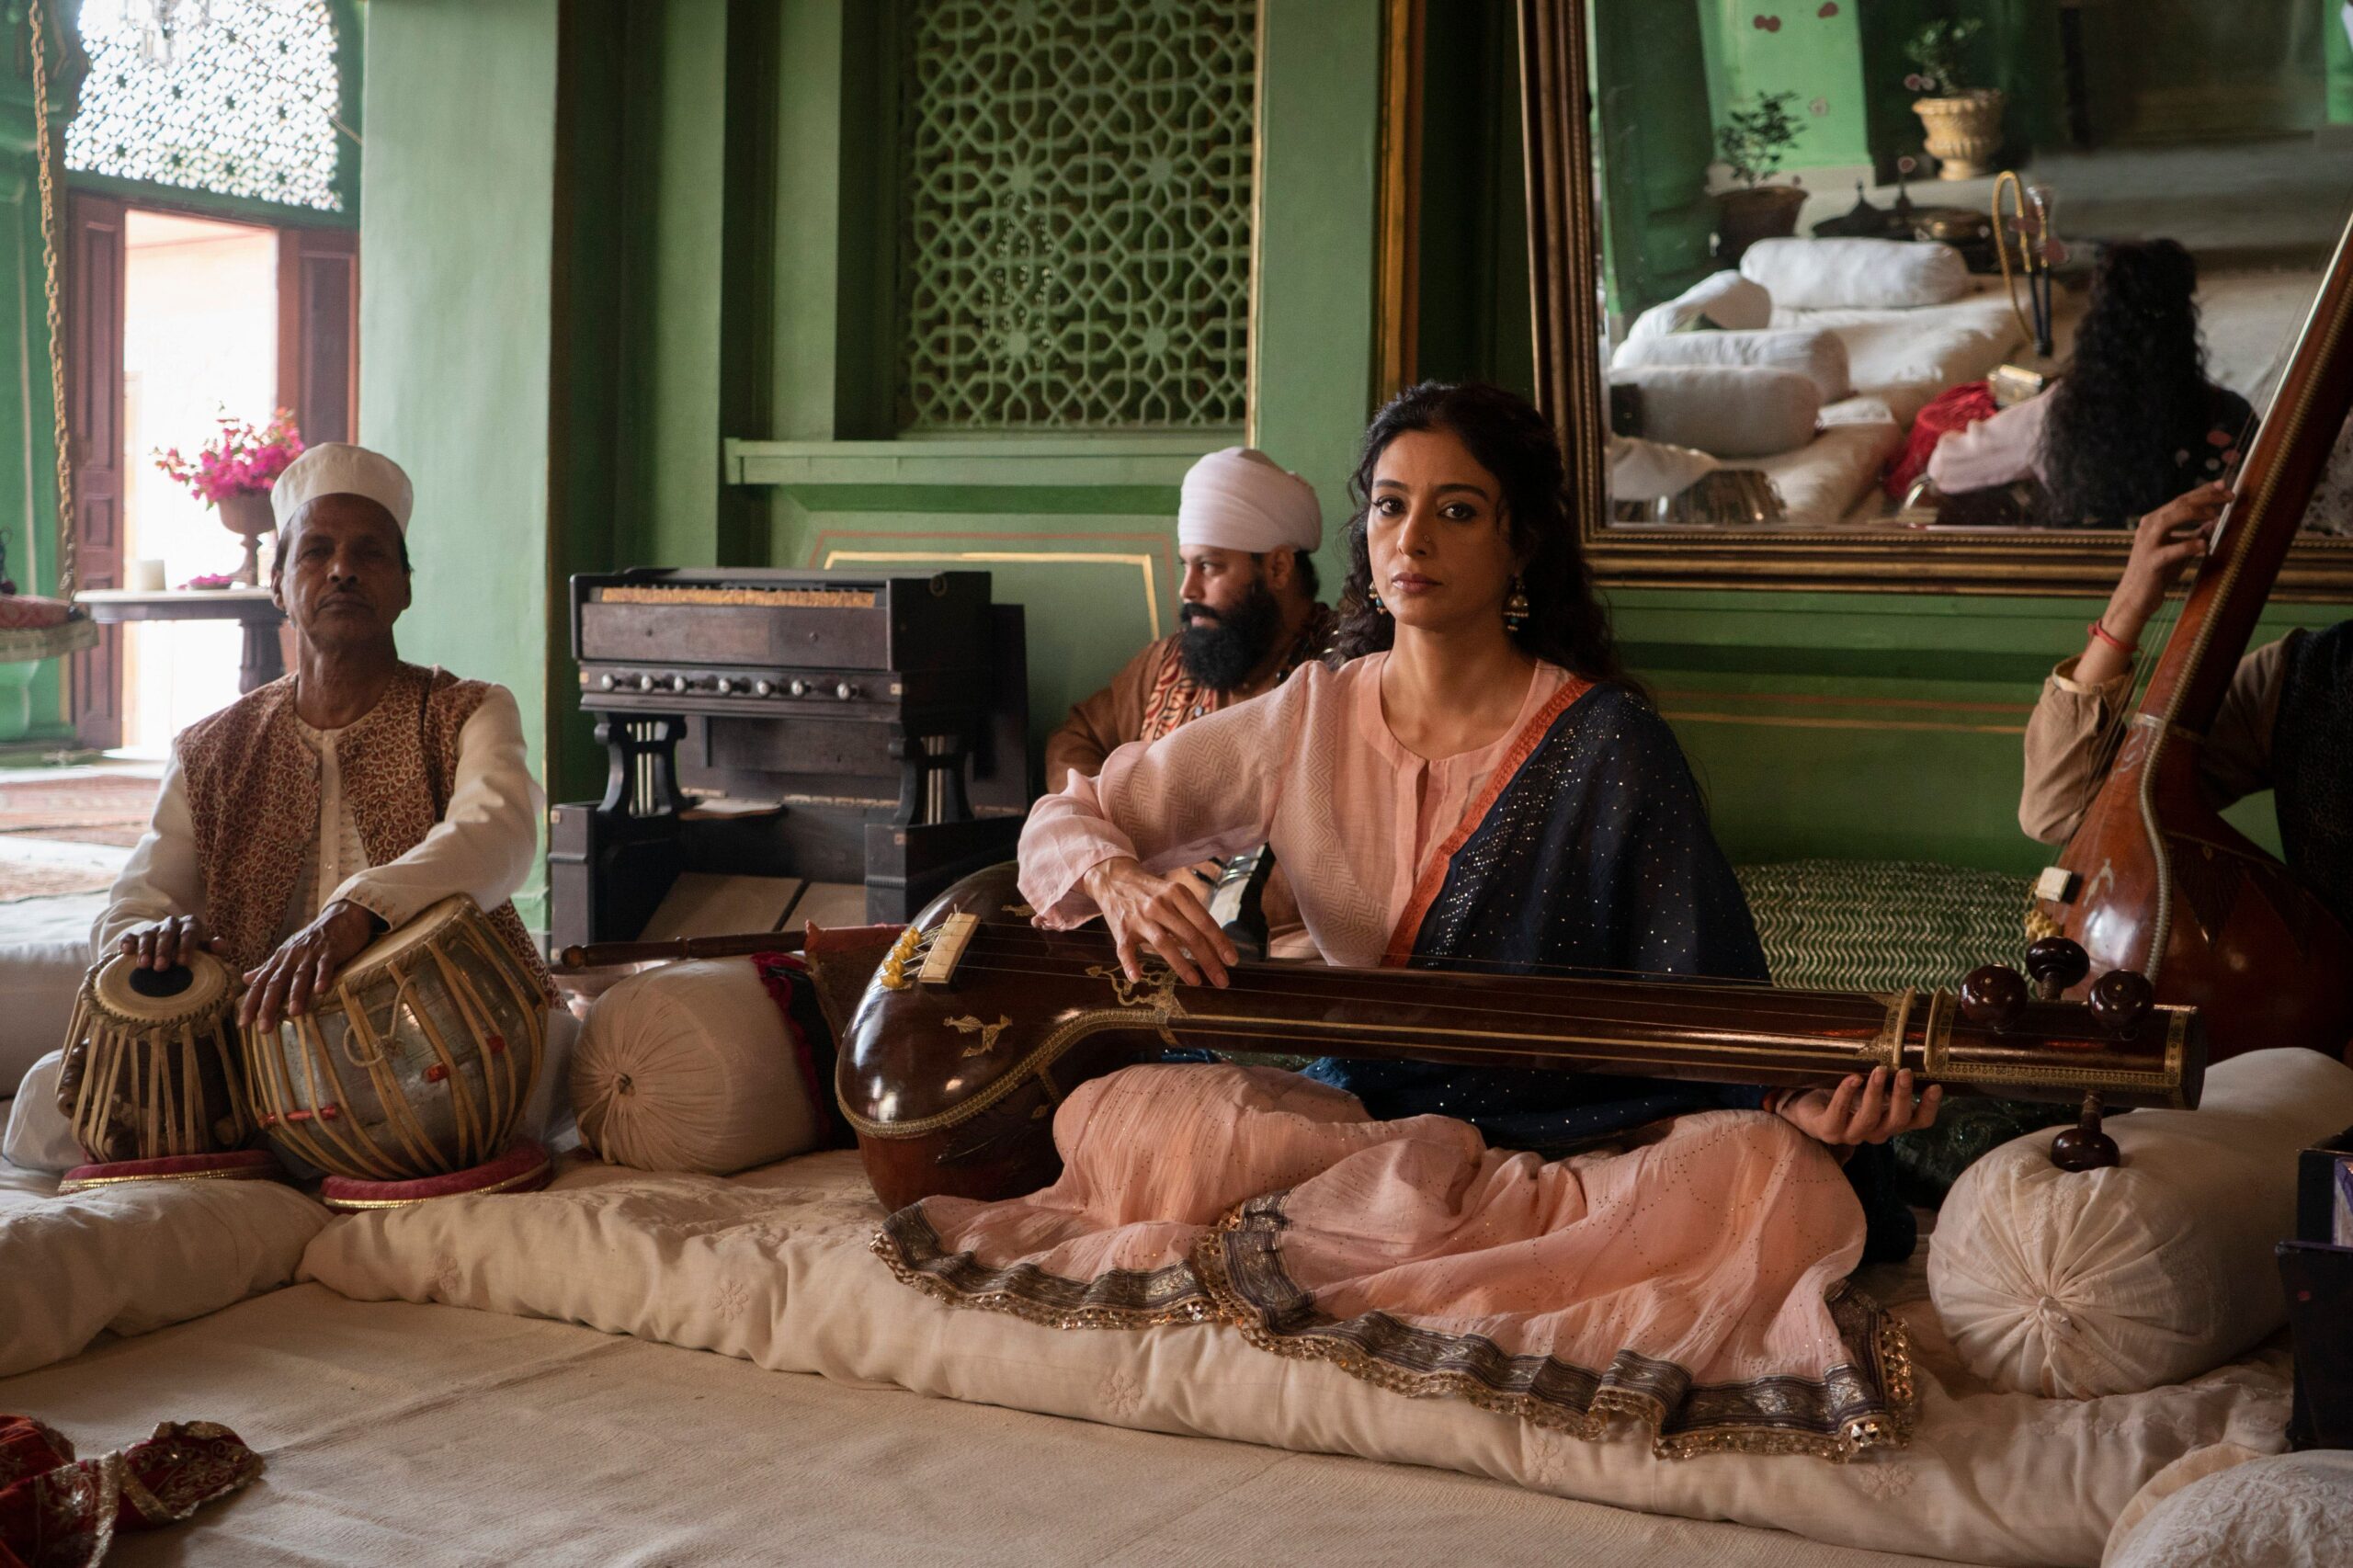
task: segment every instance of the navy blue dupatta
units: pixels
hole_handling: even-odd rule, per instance
[[[1666,722],[1624,687],[1573,682],[1529,727],[1533,733],[1505,760],[1483,810],[1475,807],[1402,922],[1390,959],[1424,968],[1474,967],[1484,972],[1589,972],[1768,982],[1767,963],[1744,893],[1709,826],[1699,790]],[[1306,1072],[1355,1095],[1380,1119],[1438,1113],[1472,1122],[1492,1145],[1560,1155],[1668,1116],[1698,1110],[1759,1106],[1757,1088],[1520,1069],[1461,1068],[1431,1063],[1324,1059]],[[1894,1196],[1886,1150],[1859,1150],[1848,1167],[1871,1224],[1868,1256],[1909,1255],[1912,1218]]]

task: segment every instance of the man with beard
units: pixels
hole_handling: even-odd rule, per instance
[[[1209,454],[1190,468],[1183,483],[1178,517],[1179,558],[1183,565],[1178,631],[1144,647],[1105,687],[1074,707],[1045,745],[1046,787],[1059,791],[1074,770],[1092,778],[1119,744],[1159,739],[1187,722],[1270,690],[1301,664],[1320,654],[1329,638],[1332,613],[1316,599],[1317,579],[1310,553],[1321,543],[1321,510],[1313,487],[1256,449],[1235,447]]]

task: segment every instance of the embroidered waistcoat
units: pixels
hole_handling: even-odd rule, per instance
[[[208,922],[240,971],[257,967],[274,949],[313,839],[332,826],[320,821],[320,760],[301,738],[295,709],[295,677],[290,674],[184,731],[176,745],[194,824]],[[486,684],[403,663],[376,707],[340,733],[336,744],[343,794],[370,865],[384,865],[415,846],[442,817],[454,786],[461,729],[492,690]],[[545,967],[510,902],[485,913],[491,926],[546,994],[552,995]]]

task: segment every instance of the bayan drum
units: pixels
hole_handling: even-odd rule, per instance
[[[469,898],[454,894],[361,951],[302,1017],[284,1018],[275,1030],[245,1029],[244,1059],[256,1121],[280,1150],[329,1174],[320,1197],[332,1208],[387,1207],[450,1193],[529,1190],[545,1183],[550,1160],[540,1144],[514,1138],[543,1056],[546,1021],[540,990]]]
[[[240,988],[228,963],[199,949],[171,969],[157,970],[120,954],[91,969],[82,987],[67,1036],[58,1086],[59,1106],[91,1164],[74,1169],[61,1186],[68,1191],[128,1180],[255,1177],[278,1175],[277,1164],[262,1152],[241,1150],[253,1128],[239,1078],[233,1017]]]

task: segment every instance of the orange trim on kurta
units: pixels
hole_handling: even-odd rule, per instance
[[[1383,967],[1402,967],[1408,961],[1418,928],[1445,882],[1451,858],[1472,836],[1520,767],[1533,753],[1560,715],[1594,687],[1591,683],[1570,674],[1562,688],[1527,724],[1505,758],[1499,762],[1481,796],[1465,811],[1462,820],[1430,861],[1392,935],[1381,962]]]

